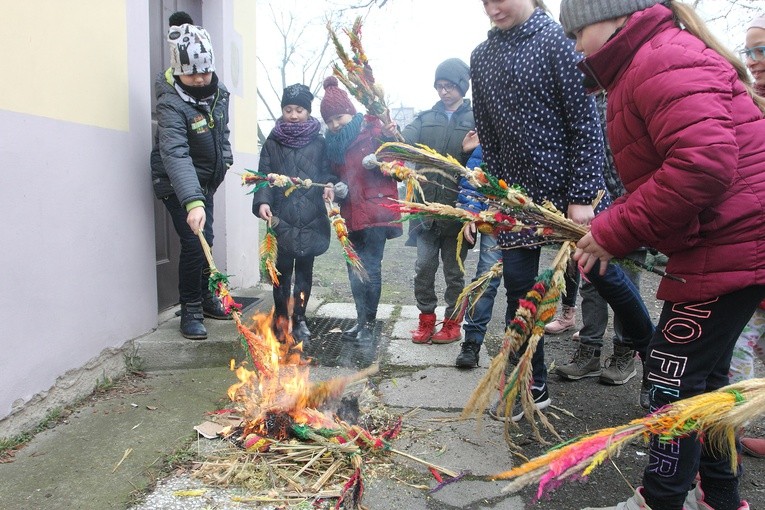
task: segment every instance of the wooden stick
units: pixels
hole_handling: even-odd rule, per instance
[[[451,477],[456,477],[460,474],[448,469],[429,462],[409,454],[396,449],[391,448],[390,451],[431,468],[435,469]]]

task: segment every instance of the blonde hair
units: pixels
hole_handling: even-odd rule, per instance
[[[536,8],[539,8],[546,12],[550,13],[550,11],[543,0],[533,0],[533,3]]]
[[[704,22],[695,11],[692,6],[678,1],[670,0],[669,5],[674,15],[676,22],[687,31],[698,38],[710,48],[718,53],[726,59],[735,69],[741,82],[743,83],[754,102],[763,113],[765,113],[765,98],[760,96],[755,92],[751,78],[744,63],[712,34]]]

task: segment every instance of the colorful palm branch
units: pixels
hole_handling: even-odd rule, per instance
[[[489,369],[473,392],[462,412],[462,418],[474,417],[480,418],[499,387],[501,404],[505,407],[505,416],[509,417],[518,395],[524,411],[524,418],[531,424],[533,433],[541,443],[545,443],[536,424],[537,417],[549,432],[559,438],[553,426],[534,404],[531,388],[533,380],[531,359],[539,341],[544,334],[544,326],[554,317],[561,294],[565,287],[564,276],[572,248],[572,243],[563,243],[550,268],[539,274],[533,287],[527,293],[524,299],[520,300],[513,320],[508,324],[500,351],[492,360]],[[510,376],[504,377],[509,356],[519,352],[524,344],[529,344]],[[505,421],[505,438],[509,445],[516,449],[509,435],[509,428],[513,423],[508,417]]]
[[[210,247],[201,229],[197,234],[209,264],[210,273],[208,283],[211,293],[219,299],[226,313],[230,315],[234,315],[241,311],[242,306],[234,300],[229,291],[229,285],[228,276],[218,270],[213,261]]]
[[[386,103],[382,86],[376,82],[373,71],[363,47],[361,39],[362,33],[362,17],[357,17],[351,29],[342,29],[349,39],[352,56],[347,53],[331,24],[327,22],[327,29],[334,46],[342,67],[338,63],[333,63],[333,73],[342,84],[346,87],[353,97],[359,101],[366,109],[368,114],[376,116],[386,125],[391,123],[390,113]]]
[[[348,237],[348,230],[344,219],[340,213],[340,208],[335,204],[325,200],[326,209],[337,238],[342,248],[345,259],[347,263],[355,274],[363,281],[368,281],[369,277],[359,256],[354,249],[353,244]]]
[[[515,491],[534,483],[538,483],[537,498],[569,480],[585,477],[607,460],[618,455],[624,445],[638,437],[648,440],[650,436],[657,436],[662,441],[670,443],[679,438],[698,433],[706,444],[730,458],[732,469],[736,469],[735,433],[748,422],[765,413],[765,379],[751,379],[716,390],[674,402],[645,417],[634,420],[625,425],[602,429],[556,446],[544,454],[508,471],[492,476],[493,479],[515,479],[502,491]]]
[[[248,194],[253,193],[265,187],[277,187],[285,189],[285,196],[289,196],[293,191],[299,188],[322,187],[328,186],[328,184],[320,183],[315,183],[309,179],[303,179],[296,177],[292,177],[280,174],[270,173],[266,174],[245,168],[245,172],[242,176],[242,186],[254,186]]]
[[[276,267],[276,261],[278,250],[278,245],[277,238],[270,221],[267,224],[265,236],[260,246],[260,271],[262,276],[267,274],[273,286],[278,287],[280,283],[278,278],[281,274]]]

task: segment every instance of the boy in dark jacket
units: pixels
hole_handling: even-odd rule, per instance
[[[228,128],[228,93],[215,74],[213,50],[207,30],[191,24],[170,27],[168,33],[171,67],[157,77],[155,84],[157,99],[157,127],[151,159],[152,181],[156,197],[164,202],[181,242],[179,266],[179,297],[181,305],[181,332],[184,337],[192,339],[203,339],[208,336],[203,323],[204,316],[220,319],[228,318],[221,304],[210,292],[208,286],[209,269],[197,233],[202,230],[208,243],[213,245],[213,196],[233,161]]]
[[[334,200],[334,190],[331,186],[323,189],[316,187],[296,189],[287,196],[278,188],[265,187],[257,191],[253,198],[252,212],[265,221],[271,222],[277,238],[277,254],[276,267],[281,275],[280,284],[273,287],[276,329],[287,324],[292,276],[294,272],[292,332],[297,342],[303,342],[303,350],[307,349],[312,335],[306,323],[305,313],[312,286],[312,274],[315,257],[324,253],[329,247],[331,225],[323,203],[325,199]],[[310,115],[313,95],[305,85],[293,84],[284,89],[281,102],[282,115],[269,135],[260,154],[259,172],[274,173],[321,183],[333,182],[337,179],[330,174],[324,138],[320,133],[321,123]]]
[[[453,318],[456,300],[464,286],[464,275],[457,260],[457,256],[464,262],[469,247],[465,243],[457,254],[457,238],[462,225],[459,221],[441,219],[437,220],[429,219],[413,225],[417,230],[417,258],[415,266],[414,293],[420,314],[418,328],[412,332],[412,342],[417,343],[450,343],[461,339],[461,317]],[[455,57],[440,63],[435,72],[434,87],[439,96],[439,101],[430,109],[419,114],[403,131],[403,137],[408,144],[424,144],[444,155],[450,155],[464,165],[471,153],[463,152],[463,141],[475,127],[472,108],[469,100],[464,98],[470,84],[470,70],[467,64]],[[457,198],[456,183],[459,176],[428,174],[428,182],[422,185],[425,201],[454,205]],[[435,311],[438,301],[435,290],[435,279],[441,256],[446,287],[445,295],[446,307],[442,329],[435,331],[436,320]]]

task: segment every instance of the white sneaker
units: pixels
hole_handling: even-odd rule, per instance
[[[615,506],[603,507],[588,507],[581,510],[652,510],[646,503],[641,493],[642,487],[638,487],[632,497],[625,501],[620,503]]]

